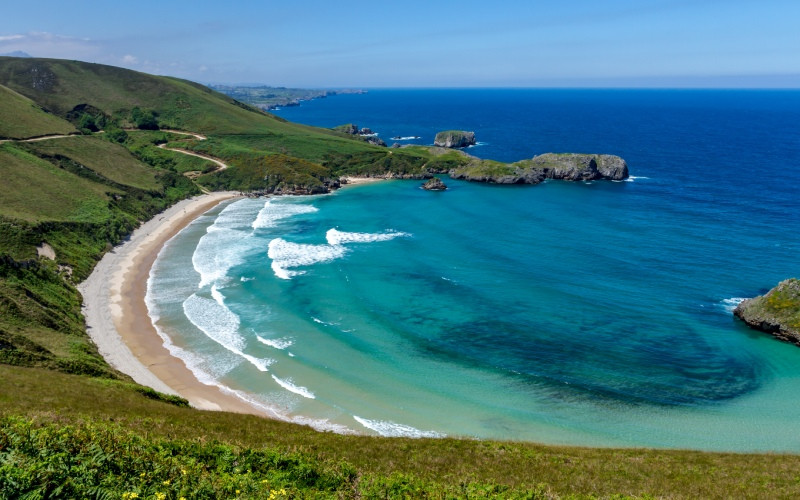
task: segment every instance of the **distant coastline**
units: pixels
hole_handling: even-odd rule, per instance
[[[275,110],[284,107],[298,106],[303,102],[337,95],[350,94],[364,94],[368,92],[361,89],[337,89],[333,90],[288,88],[284,87],[254,86],[210,85],[211,88],[232,98],[265,111]]]

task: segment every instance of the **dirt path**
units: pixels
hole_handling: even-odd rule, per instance
[[[158,147],[165,150],[172,151],[204,159],[210,161],[214,163],[220,167],[209,173],[212,173],[221,171],[227,169],[228,165],[216,158],[206,155],[189,151],[188,150],[173,148],[167,148],[165,144],[160,144]]]
[[[227,169],[228,165],[218,159],[211,156],[198,153],[182,149],[174,148],[167,148],[165,144],[161,144],[157,147],[167,150],[204,159],[217,165],[219,167],[205,174],[215,173]],[[8,142],[35,142],[53,139],[72,137],[78,134],[69,134],[65,135],[51,135],[25,139],[6,139],[0,140],[0,144]],[[162,129],[162,131],[175,134],[189,136],[201,141],[207,139],[207,137],[197,133],[168,129]],[[99,134],[105,131],[100,131]]]
[[[8,142],[35,142],[47,140],[52,139],[72,137],[79,135],[77,134],[69,134],[63,135],[50,135],[25,139],[6,139],[0,140],[0,144]]]

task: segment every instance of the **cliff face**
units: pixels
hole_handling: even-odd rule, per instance
[[[734,311],[734,315],[742,320],[750,327],[770,334],[781,340],[800,345],[800,280],[792,278],[783,281],[765,295],[742,301]]]
[[[436,146],[448,148],[461,148],[476,144],[475,136],[474,132],[451,130],[437,133],[433,144]]]
[[[623,159],[613,155],[579,154],[570,153],[566,154],[545,153],[531,159],[509,164],[486,161],[475,161],[469,164],[456,168],[449,172],[452,177],[465,180],[503,184],[537,184],[547,179],[555,179],[577,181],[585,181],[602,179],[611,180],[625,180],[629,175],[627,165]]]

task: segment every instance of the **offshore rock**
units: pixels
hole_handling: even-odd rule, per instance
[[[462,148],[476,144],[475,136],[474,132],[452,130],[447,131],[443,131],[436,134],[434,144],[436,146],[448,148]]]
[[[442,180],[437,177],[433,177],[422,185],[422,189],[433,191],[443,191],[447,189],[447,187]]]
[[[781,282],[765,295],[742,301],[735,309],[733,314],[742,320],[751,328],[768,333],[781,340],[793,343],[800,346],[800,280],[793,278]]]

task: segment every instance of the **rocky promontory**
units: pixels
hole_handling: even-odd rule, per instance
[[[744,321],[750,327],[768,333],[781,340],[793,343],[800,346],[800,280],[793,278],[781,282],[765,295],[742,301],[734,311],[734,315]]]
[[[449,148],[464,148],[476,144],[475,136],[475,132],[466,131],[450,130],[448,131],[443,131],[436,134],[434,142],[434,146]]]
[[[623,159],[616,155],[563,153],[563,154],[546,153],[529,159],[509,164],[478,159],[457,167],[448,172],[453,178],[479,182],[485,182],[503,184],[537,184],[549,179],[556,179],[573,181],[608,180],[623,180],[629,177],[627,164]]]

